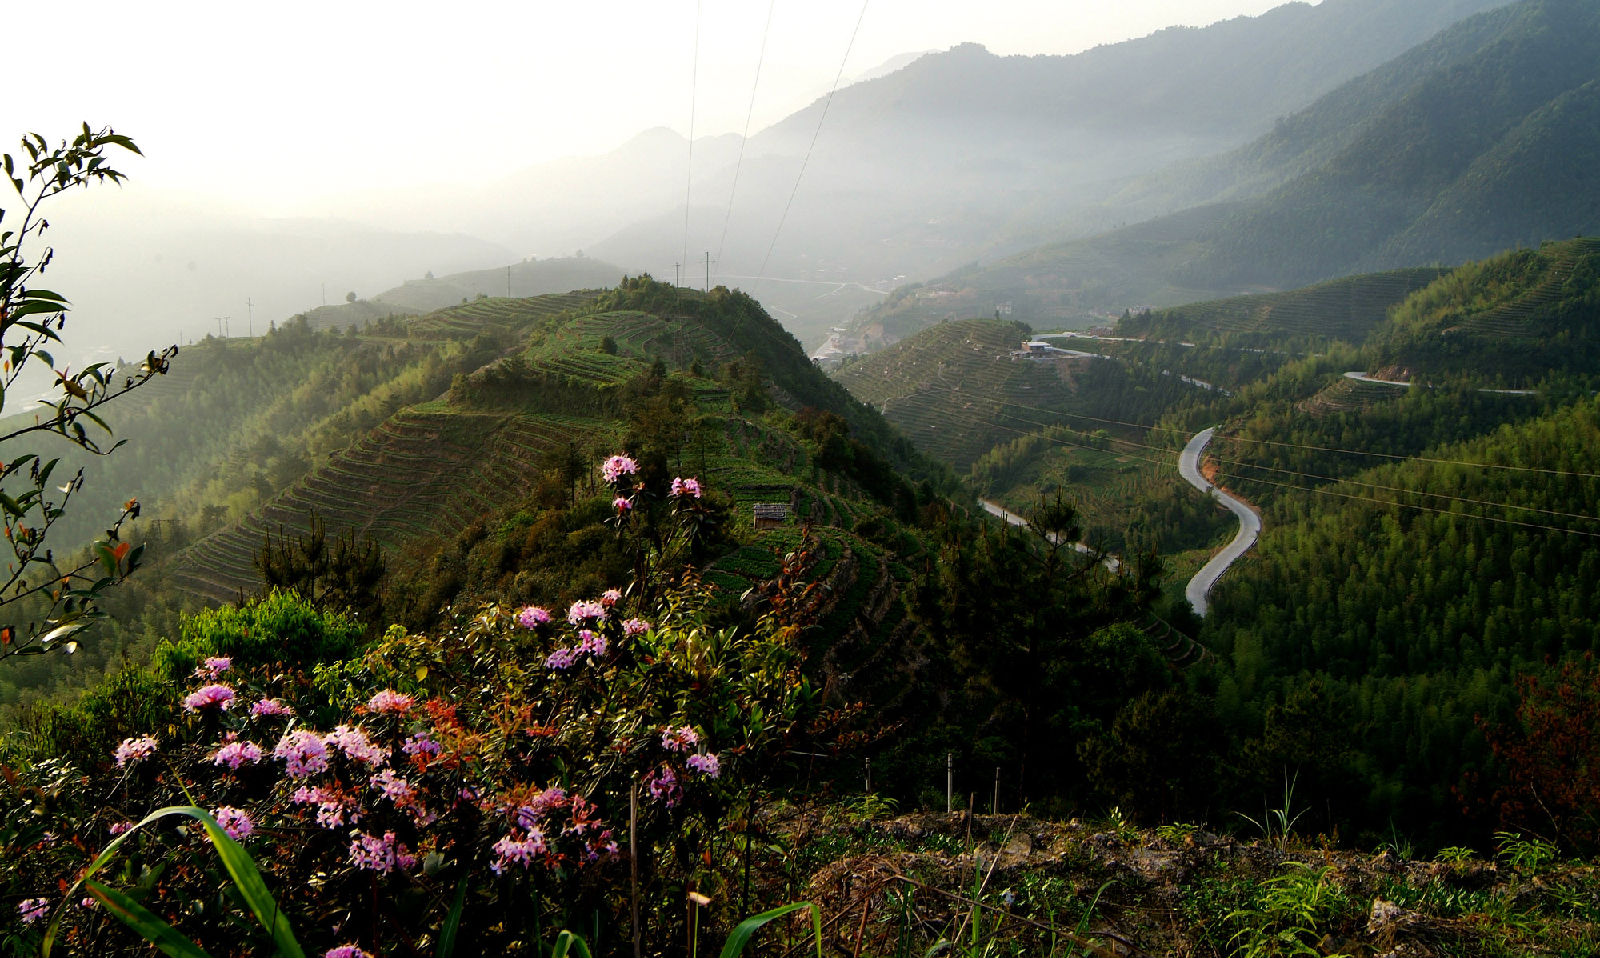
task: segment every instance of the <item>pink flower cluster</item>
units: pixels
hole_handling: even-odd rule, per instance
[[[637,618],[630,618],[622,623],[622,627],[624,636],[631,638],[641,635],[649,631],[652,627],[650,622]]]
[[[528,630],[533,630],[540,626],[549,624],[552,620],[551,612],[542,607],[530,605],[522,609],[517,615],[516,619],[519,625]]]
[[[221,684],[209,684],[186,696],[182,703],[185,711],[195,712],[214,706],[222,710],[228,709],[236,694],[231,687]]]
[[[602,478],[609,484],[615,484],[624,476],[632,476],[637,474],[639,468],[636,461],[625,455],[615,455],[608,458],[602,465]]]
[[[702,498],[702,487],[697,478],[673,478],[669,494],[674,497],[691,497],[697,499]]]
[[[388,762],[388,751],[369,740],[364,730],[347,725],[340,725],[325,737],[325,744],[330,747],[338,747],[349,759],[371,767],[380,767]]]
[[[373,955],[354,944],[346,944],[330,949],[324,953],[323,958],[373,958]]]
[[[291,716],[295,714],[292,708],[274,699],[263,698],[251,705],[251,716],[257,718],[266,717]]]
[[[404,844],[397,842],[394,831],[388,831],[381,837],[359,832],[349,847],[350,863],[361,869],[387,873],[395,869],[408,870],[415,866],[417,859]]]
[[[605,606],[602,602],[589,600],[580,600],[572,603],[568,610],[567,617],[569,624],[580,625],[588,621],[605,621],[607,617],[607,611]]]
[[[254,824],[246,813],[231,806],[220,806],[213,811],[213,817],[228,836],[236,840],[242,840],[254,832]]]
[[[231,657],[215,656],[206,658],[194,673],[194,677],[214,681],[219,677],[222,672],[228,671],[231,667]]]
[[[286,773],[292,778],[303,778],[326,770],[329,765],[328,749],[321,735],[305,729],[296,729],[285,734],[274,749],[273,756],[286,762]]]
[[[367,706],[369,710],[380,713],[401,714],[409,710],[415,702],[411,696],[387,688],[375,694],[368,702]]]
[[[682,790],[675,771],[669,765],[660,765],[646,781],[646,787],[652,799],[657,800],[664,800],[669,807],[675,806],[682,796]]]
[[[230,741],[221,747],[213,757],[213,764],[219,766],[225,765],[231,770],[238,770],[243,763],[258,763],[262,760],[263,752],[260,746],[247,740]]]
[[[347,822],[354,824],[360,820],[361,815],[358,809],[351,808],[344,798],[331,789],[301,786],[291,796],[291,802],[298,804],[314,804],[318,806],[316,817],[319,826],[328,829],[339,828]]]
[[[41,898],[24,899],[19,905],[19,917],[23,924],[32,924],[45,916],[49,909],[49,903],[47,899]]]
[[[699,743],[699,737],[695,730],[687,724],[675,729],[669,728],[663,731],[661,738],[662,747],[669,751],[678,752],[685,752]]]
[[[613,506],[619,514],[625,514],[629,512],[633,509],[633,504],[631,500],[625,497],[618,497],[613,500]]]
[[[426,732],[416,732],[411,735],[401,747],[405,754],[414,758],[420,755],[431,757],[437,757],[442,750],[440,745],[429,737]]]
[[[124,739],[115,750],[114,757],[116,767],[120,768],[140,762],[155,752],[158,746],[157,740],[151,734],[137,737]]]
[[[688,767],[711,778],[718,778],[720,771],[720,764],[717,756],[713,753],[704,753],[690,756],[686,761]]]
[[[502,837],[492,848],[496,858],[490,863],[490,869],[497,874],[502,873],[506,866],[513,863],[519,864],[525,869],[529,868],[537,857],[546,853],[547,847],[543,831],[536,826],[528,829],[521,839],[514,837],[515,833]]]

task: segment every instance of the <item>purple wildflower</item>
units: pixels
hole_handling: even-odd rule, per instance
[[[682,794],[675,771],[670,766],[662,765],[646,781],[647,788],[652,799],[665,801],[669,807],[676,805]]]
[[[569,668],[576,662],[578,653],[574,649],[562,647],[557,649],[548,656],[545,661],[545,667],[556,670],[564,670]]]
[[[228,671],[231,667],[231,658],[222,656],[207,657],[193,674],[195,678],[201,678],[214,682],[222,672]]]
[[[412,734],[402,746],[402,751],[409,756],[415,757],[421,755],[432,757],[437,757],[442,750],[440,744],[430,738],[426,732],[417,732]]]
[[[613,588],[605,591],[602,595],[600,601],[602,607],[609,610],[624,598],[620,590]]]
[[[624,476],[632,476],[637,474],[639,468],[636,461],[625,455],[614,455],[606,460],[602,466],[602,474],[604,481],[610,484],[615,484]]]
[[[648,621],[637,618],[632,618],[622,622],[623,635],[630,638],[639,636],[650,630],[652,627]]]
[[[675,497],[681,497],[686,496],[698,499],[702,497],[702,488],[697,478],[674,478],[671,485],[670,494]]]
[[[374,712],[399,714],[408,711],[413,705],[413,698],[409,695],[397,692],[391,689],[385,689],[375,694],[367,703],[368,709]]]
[[[573,602],[569,608],[567,619],[571,625],[581,625],[587,620],[605,621],[607,617],[606,609],[601,602],[585,600]]]
[[[523,608],[518,614],[516,620],[523,628],[531,630],[551,622],[552,618],[551,613],[546,608],[531,605]]]
[[[19,915],[23,924],[32,924],[45,916],[49,909],[49,901],[44,898],[30,898],[22,901],[19,905]]]
[[[260,762],[263,756],[262,749],[255,743],[245,740],[231,741],[224,745],[218,750],[213,759],[213,764],[219,766],[226,765],[232,770],[237,770],[244,762],[255,763]]]
[[[109,834],[113,837],[119,836],[131,830],[136,825],[132,821],[126,820],[111,824],[108,829]]]
[[[274,757],[285,760],[287,774],[292,778],[301,778],[327,770],[329,763],[327,747],[322,736],[305,729],[298,729],[286,733],[276,746],[273,753]]]
[[[209,684],[190,694],[183,701],[183,708],[189,712],[196,712],[214,705],[223,710],[227,709],[235,696],[234,690],[229,686],[221,684]]]
[[[347,725],[339,725],[323,739],[327,746],[339,748],[351,760],[373,767],[380,767],[388,762],[388,752],[384,748],[370,741],[363,730]]]
[[[633,508],[633,504],[630,499],[623,497],[618,497],[613,500],[613,507],[620,513],[629,513]]]
[[[323,958],[373,958],[373,955],[354,944],[346,944],[325,951]]]
[[[397,806],[405,806],[414,800],[414,790],[411,784],[404,778],[389,769],[385,769],[374,775],[369,781],[369,786],[382,792],[384,796]]]
[[[131,764],[136,764],[148,757],[156,751],[158,743],[154,736],[144,735],[134,738],[125,738],[115,751],[114,756],[116,766],[121,768]]]
[[[515,833],[509,834],[496,843],[492,848],[496,857],[489,867],[497,874],[501,873],[508,864],[516,863],[527,869],[533,862],[536,857],[545,853],[547,849],[543,831],[535,826],[526,830],[526,837],[519,839],[513,837]]]
[[[608,641],[605,636],[588,629],[583,629],[578,632],[580,642],[575,651],[580,654],[586,653],[596,657],[604,656],[608,648]]]
[[[415,865],[416,857],[412,855],[404,844],[397,842],[394,831],[387,831],[382,838],[359,832],[349,847],[350,861],[358,868],[386,873],[398,868],[405,870]]]
[[[684,752],[698,744],[699,738],[695,730],[687,724],[676,729],[669,728],[663,731],[661,738],[662,747],[669,751]]]
[[[259,717],[291,716],[295,714],[292,708],[274,699],[268,699],[264,698],[254,703],[251,707],[251,717]]]
[[[686,762],[687,766],[711,778],[718,778],[720,771],[720,764],[717,756],[713,753],[690,755]]]
[[[245,812],[230,806],[221,806],[213,811],[213,816],[217,822],[230,837],[236,840],[241,840],[249,836],[254,830],[253,822]]]

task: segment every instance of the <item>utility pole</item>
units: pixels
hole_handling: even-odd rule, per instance
[[[247,302],[248,316],[247,320],[248,326],[248,333],[251,339],[253,336],[253,303],[251,298],[247,297]]]
[[[683,265],[675,261],[674,266],[674,288],[678,287],[680,285],[680,268]]]
[[[710,262],[709,251],[706,251],[705,256],[705,281],[704,292],[709,293],[709,278]]]
[[[506,268],[506,280],[507,298],[511,298],[511,267],[509,264]]]

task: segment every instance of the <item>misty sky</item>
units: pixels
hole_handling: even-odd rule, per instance
[[[14,92],[0,118],[0,144],[11,153],[25,130],[60,139],[84,120],[133,135],[148,158],[123,165],[139,183],[229,198],[241,211],[316,215],[320,198],[370,188],[490,178],[558,156],[604,153],[639,131],[660,125],[688,133],[693,99],[696,135],[743,130],[764,33],[767,38],[751,133],[827,93],[859,19],[861,28],[844,69],[847,80],[903,53],[978,41],[997,54],[1069,53],[1176,25],[1200,25],[1271,9],[1279,0],[1010,0],[867,0],[820,0],[605,0],[431,3],[336,0],[220,3],[92,1],[71,4],[27,3],[6,10],[7,46],[19,60]]]

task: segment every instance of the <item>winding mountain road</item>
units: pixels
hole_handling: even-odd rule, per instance
[[[1197,615],[1204,616],[1208,610],[1208,593],[1222,574],[1256,542],[1262,527],[1261,519],[1249,504],[1212,485],[1200,472],[1199,463],[1204,450],[1213,437],[1216,427],[1211,427],[1195,435],[1179,455],[1178,469],[1183,478],[1200,491],[1210,495],[1239,517],[1240,529],[1234,539],[1196,574],[1186,586],[1185,595]]]
[[[1008,511],[999,504],[989,500],[979,499],[984,510],[1010,524],[1019,527],[1027,527],[1028,523],[1026,519]],[[1109,571],[1114,572],[1118,571],[1120,563],[1116,556],[1106,555],[1103,560],[1103,564]],[[1095,555],[1094,550],[1084,542],[1077,542],[1071,546],[1078,554]]]

